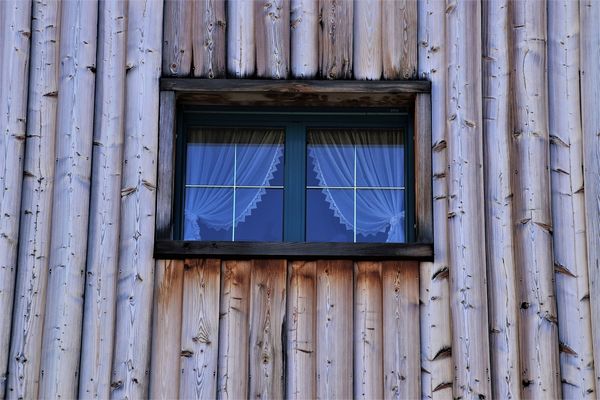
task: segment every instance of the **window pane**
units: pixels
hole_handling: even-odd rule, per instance
[[[368,187],[400,187],[404,186],[404,147],[402,143],[402,130],[376,130],[378,131],[356,132],[357,149],[356,168],[356,180],[357,186]]]
[[[186,170],[186,184],[191,185],[233,185],[234,155],[234,148],[226,144],[204,143],[188,143],[187,149]],[[215,168],[218,164],[219,168]]]
[[[356,190],[356,229],[357,231],[356,242],[380,242],[401,243],[406,241],[405,235],[406,229],[405,219],[404,190],[387,190],[367,189],[367,190]]]
[[[307,140],[307,150],[308,154],[307,161],[307,186],[348,187],[354,186],[354,166],[355,148],[351,130],[321,129],[312,129],[308,131]]]
[[[256,208],[252,210],[252,206],[246,209],[248,213],[244,219],[244,206],[248,203],[248,199],[256,195],[258,191],[250,189],[236,189],[236,212],[238,219],[238,223],[236,227],[235,236],[235,241],[260,241],[279,242],[283,240],[283,189],[263,189],[264,194],[260,195],[260,200],[255,204]]]
[[[183,236],[184,240],[230,241],[232,237],[233,205],[233,189],[197,188],[187,188],[185,192],[185,215]]]
[[[336,215],[332,209],[328,198],[323,189],[308,189],[306,196],[306,242],[353,242],[353,231],[348,228],[346,224],[342,223],[340,218],[341,214]],[[335,192],[335,198],[352,199],[353,197],[352,190],[330,190],[330,194]]]

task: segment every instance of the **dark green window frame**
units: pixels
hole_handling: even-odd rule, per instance
[[[431,165],[431,82],[421,80],[385,81],[238,80],[217,79],[162,78],[160,84],[160,125],[159,129],[156,222],[154,253],[155,259],[180,259],[202,257],[235,258],[337,259],[370,260],[386,259],[431,261],[433,257],[432,176]],[[332,112],[363,111],[386,112],[397,109],[406,119],[411,129],[408,140],[415,151],[406,151],[406,160],[414,174],[414,179],[410,179],[412,202],[407,204],[413,229],[408,229],[407,243],[383,243],[255,242],[218,242],[177,240],[177,219],[174,214],[179,194],[175,187],[177,167],[181,161],[176,155],[176,139],[183,128],[183,117],[186,112],[229,110],[259,111],[276,109],[287,112],[302,110],[306,111],[308,107],[316,111],[328,110]]]
[[[251,128],[279,128],[284,130],[284,207],[284,221],[283,242],[277,243],[305,242],[306,218],[306,161],[307,129],[315,128],[400,128],[404,137],[402,141],[405,145],[405,197],[406,211],[405,228],[407,243],[412,243],[415,239],[414,206],[414,147],[412,142],[413,128],[409,112],[402,109],[334,109],[330,110],[298,109],[278,109],[189,107],[179,109],[176,149],[175,198],[173,211],[174,219],[174,239],[182,240],[182,226],[184,203],[187,131],[204,127]]]

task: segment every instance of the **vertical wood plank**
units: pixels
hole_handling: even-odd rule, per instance
[[[382,7],[382,30],[383,34],[382,47],[383,73],[384,79],[415,79],[417,75],[417,8],[418,2],[413,0],[383,0]]]
[[[79,397],[91,397],[108,398],[110,393],[110,381],[112,362],[112,350],[114,342],[116,291],[117,280],[120,209],[120,196],[124,129],[125,76],[127,4],[121,0],[104,1],[99,4],[98,58],[97,67],[92,176],[90,206],[90,220],[87,238],[88,244],[83,327],[79,391]]]
[[[382,18],[381,1],[377,0],[363,0],[354,2],[353,41],[353,56],[354,78],[364,80],[379,80],[382,73]]]
[[[453,338],[452,354],[456,373],[454,396],[464,398],[491,397],[487,300],[485,243],[483,197],[483,159],[481,69],[481,13],[480,2],[465,2],[450,3],[446,12],[446,31],[448,54],[448,74],[446,99],[448,128],[448,194],[449,198],[448,219],[448,232],[451,296],[452,302],[451,307]]]
[[[155,284],[151,356],[150,383],[150,398],[174,399],[179,397],[179,389],[182,318],[182,305],[184,272],[184,262],[180,260],[156,260]],[[185,315],[185,321],[190,316]]]
[[[305,79],[309,79],[313,78],[317,75],[319,67],[318,57],[319,17],[319,3],[315,0],[291,0],[291,47],[290,51],[291,67],[291,71],[294,78]]]
[[[353,347],[352,343],[353,331],[353,262],[346,260],[319,260],[317,264],[317,392],[317,398],[340,399],[348,399],[353,397]]]
[[[290,47],[290,0],[271,0],[269,1],[255,1],[256,47],[256,54],[257,76],[262,78],[287,79],[289,71]]]
[[[248,368],[249,346],[248,334],[250,295],[250,275],[252,265],[251,261],[225,261],[222,263],[220,312],[217,398],[222,399],[240,399],[248,397]]]
[[[585,214],[583,156],[580,102],[579,59],[579,3],[566,0],[548,2],[548,70],[550,161],[551,172],[554,263],[560,351],[560,368],[563,398],[595,398],[596,383],[594,378],[590,300],[585,233]]]
[[[194,1],[184,0],[164,0],[164,7],[163,37],[162,58],[162,73],[166,76],[187,76],[190,74],[192,65],[192,12]]]
[[[421,309],[420,313],[421,339],[422,397],[434,399],[452,399],[452,385],[454,373],[452,362],[452,333],[450,312],[448,230],[447,153],[446,86],[447,79],[446,46],[445,26],[446,8],[445,2],[434,0],[418,1],[419,78],[429,79],[432,85],[431,98],[431,120],[433,223],[435,227],[434,242],[434,261],[420,264],[420,283]]]
[[[185,399],[210,399],[215,398],[217,391],[218,348],[221,263],[219,259],[205,259],[203,260],[188,260],[185,267],[183,294],[183,315],[181,335],[181,372],[179,396]]]
[[[316,384],[316,267],[316,262],[293,261],[288,264],[287,328],[287,344],[286,355],[287,359],[286,368],[286,398],[293,399],[313,399],[317,397]]]
[[[518,285],[515,264],[514,243],[512,231],[513,211],[513,195],[510,177],[512,173],[511,158],[511,142],[512,126],[511,122],[510,61],[511,42],[509,25],[511,4],[506,0],[491,0],[483,3],[483,103],[485,212],[486,224],[486,239],[490,336],[490,353],[492,388],[492,398],[520,399],[520,375],[518,325]]]
[[[23,163],[25,149],[29,71],[32,5],[30,1],[1,1],[0,6],[0,149],[0,310],[4,310],[0,315],[0,398],[4,397],[7,384],[8,360],[11,331],[17,261],[21,198]]]
[[[55,145],[59,59],[60,3],[56,1],[34,1],[33,6],[30,80],[27,116],[27,123],[19,240],[18,263],[9,366],[7,398],[38,398],[41,352],[48,272],[48,261],[50,250],[52,200],[55,164]]]
[[[327,79],[352,79],[353,45],[353,0],[319,0],[320,29],[319,32],[319,67],[321,77]]]
[[[600,56],[600,45],[598,39],[600,35],[600,4],[594,0],[582,0],[580,4],[580,44],[581,110],[583,137],[584,174],[585,188],[584,194],[585,200],[587,244],[587,250],[592,328],[596,389],[600,388],[600,111]]]
[[[255,72],[255,36],[254,1],[242,0],[229,0],[227,10],[227,68],[228,72],[232,77],[241,78],[252,76]]]
[[[117,293],[117,316],[111,388],[113,398],[148,398],[152,305],[155,263],[153,259],[156,196],[159,93],[159,82],[161,66],[162,34],[159,28],[163,20],[163,2],[130,1],[128,5],[127,61],[128,71],[125,84],[126,97],[124,160],[121,196],[121,221],[119,247],[120,254]]]
[[[383,317],[382,294],[382,277],[381,262],[356,262],[355,267],[354,290],[354,398],[371,399],[383,399]]]
[[[284,392],[283,341],[282,331],[286,308],[286,281],[287,269],[285,260],[274,260],[264,259],[254,261],[251,276],[250,331],[250,346],[249,397],[262,399],[283,398]]]
[[[172,217],[174,185],[174,179],[175,131],[176,105],[175,92],[169,91],[161,91],[160,98],[159,135],[158,164],[162,168],[158,168],[157,185],[156,231],[156,239],[173,239],[172,227],[173,223]]]
[[[383,289],[383,352],[384,386],[383,397],[387,399],[416,399],[421,398],[421,387],[420,378],[421,374],[420,355],[419,296],[419,264],[415,262],[405,262],[387,261],[382,263]]]
[[[91,162],[93,138],[94,102],[98,5],[95,0],[82,3],[69,2],[61,10],[60,76],[56,136],[56,170],[53,200],[48,283],[44,324],[39,397],[52,398],[77,398],[78,390],[85,278],[90,191]]]
[[[416,208],[415,213],[417,227],[416,238],[417,242],[425,243],[434,241],[433,233],[432,198],[432,155],[431,142],[432,138],[431,131],[431,96],[428,94],[417,94],[415,102],[415,137],[414,142],[415,150],[415,190]]]
[[[225,0],[198,0],[193,2],[192,42],[193,48],[193,64],[194,76],[202,78],[224,78],[226,74],[226,35]]]
[[[513,49],[512,55],[514,65],[512,87],[514,98],[513,129],[512,137],[514,160],[511,164],[513,175],[515,260],[519,283],[520,318],[519,322],[522,380],[522,395],[526,398],[561,398],[560,380],[556,378],[560,374],[558,348],[557,317],[554,287],[554,270],[552,250],[552,228],[550,194],[546,48],[547,26],[545,2],[525,1],[512,3]]]

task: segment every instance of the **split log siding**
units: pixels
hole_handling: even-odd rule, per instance
[[[354,0],[279,0],[268,2],[240,0],[65,2],[39,1],[0,1],[0,212],[0,398],[35,398],[41,396],[235,398],[255,397],[332,398],[365,397],[443,399],[481,395],[490,398],[597,398],[600,366],[600,112],[600,9],[596,1],[522,1]],[[160,76],[241,79],[342,79],[371,80],[430,79],[432,95],[419,98],[418,108],[431,106],[431,159],[434,261],[426,263],[392,261],[233,259],[154,260],[155,225],[161,238],[169,237],[170,212],[155,213],[156,198],[170,198],[172,189],[159,186],[169,176],[173,147],[157,149],[158,134],[173,134],[175,117],[158,109],[175,110],[175,92],[158,93]],[[272,103],[268,93],[248,100],[256,105]],[[342,99],[312,97],[321,102],[344,104]],[[228,101],[204,95],[196,99]]]

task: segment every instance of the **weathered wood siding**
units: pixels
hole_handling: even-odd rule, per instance
[[[82,2],[34,1],[0,1],[0,340],[0,398],[73,397],[119,398],[170,397],[201,398],[279,397],[488,398],[598,398],[600,340],[600,3],[593,0],[520,1],[362,0],[177,0]],[[431,96],[415,105],[421,109],[431,103],[432,203],[435,259],[429,263],[334,260],[153,260],[154,228],[171,217],[154,211],[157,196],[170,199],[172,188],[161,187],[161,177],[173,172],[158,164],[172,161],[172,148],[157,149],[159,125],[172,126],[173,115],[159,115],[159,103],[172,108],[175,102],[173,93],[159,94],[159,76],[242,79],[343,79],[382,80],[427,79],[432,82]]]

